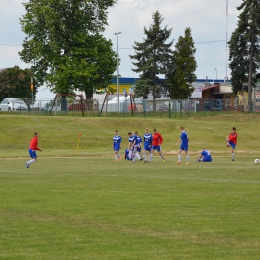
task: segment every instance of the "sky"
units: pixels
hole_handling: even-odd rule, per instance
[[[133,47],[135,42],[142,42],[145,37],[144,31],[144,27],[148,29],[153,22],[152,14],[158,10],[164,19],[161,26],[173,29],[169,40],[174,40],[173,49],[180,36],[184,36],[185,28],[190,27],[196,50],[195,58],[197,62],[197,68],[195,73],[198,79],[223,79],[226,75],[230,79],[230,70],[226,68],[228,51],[226,47],[226,37],[229,41],[231,34],[237,26],[237,22],[239,13],[236,8],[241,4],[243,0],[228,0],[228,17],[226,14],[226,6],[227,0],[125,0],[118,0],[113,7],[108,9],[108,25],[105,30],[104,35],[107,39],[111,39],[113,43],[113,49],[118,52],[120,58],[119,73],[122,77],[132,77],[137,78],[140,76],[131,70],[135,68],[129,56],[135,54]],[[19,20],[25,13],[25,9],[21,2],[28,2],[25,0],[0,0],[0,69],[11,67],[17,65],[21,68],[28,68],[29,65],[20,60],[18,53],[22,48],[22,45],[25,35],[21,30]],[[55,96],[42,86],[37,93],[37,98],[47,98]],[[114,35],[119,32],[120,34]]]

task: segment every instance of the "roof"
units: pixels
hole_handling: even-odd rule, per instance
[[[220,95],[229,94],[229,95],[234,93],[232,92],[216,92],[211,94],[216,95]]]
[[[217,85],[213,85],[211,86],[206,87],[202,88],[200,88],[198,89],[202,89],[202,91],[208,90],[214,88],[219,87]]]

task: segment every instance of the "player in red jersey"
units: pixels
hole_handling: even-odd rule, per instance
[[[36,149],[37,150],[42,151],[38,146],[38,141],[39,133],[35,132],[34,135],[35,136],[31,139],[28,151],[30,156],[31,160],[29,160],[29,161],[24,164],[26,164],[26,168],[29,168],[31,163],[35,162],[37,159]]]
[[[233,162],[235,158],[234,151],[236,147],[238,134],[237,134],[235,126],[234,128],[233,126],[232,131],[229,135],[228,138],[228,143],[227,147],[230,147],[230,145],[232,149],[231,152],[232,160]]]
[[[165,158],[163,154],[162,155],[161,146],[163,142],[163,138],[161,134],[156,131],[158,130],[154,129],[153,131],[154,133],[152,139],[152,145],[151,154],[151,158],[149,162],[153,162],[152,161],[154,150],[157,150],[160,156],[162,157],[163,161],[164,162],[165,162]]]

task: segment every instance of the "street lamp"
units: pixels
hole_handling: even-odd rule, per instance
[[[216,70],[216,81],[217,79],[217,68],[213,69]]]
[[[120,112],[119,99],[119,71],[118,56],[118,35],[122,33],[121,32],[118,32],[114,34],[117,35],[117,98],[118,112]]]

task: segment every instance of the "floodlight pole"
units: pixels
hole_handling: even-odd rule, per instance
[[[216,81],[217,79],[217,68],[213,69],[216,70]]]
[[[118,35],[122,33],[121,32],[118,32],[114,34],[117,35],[117,100],[118,112],[120,112],[119,97],[119,70],[118,55]]]

